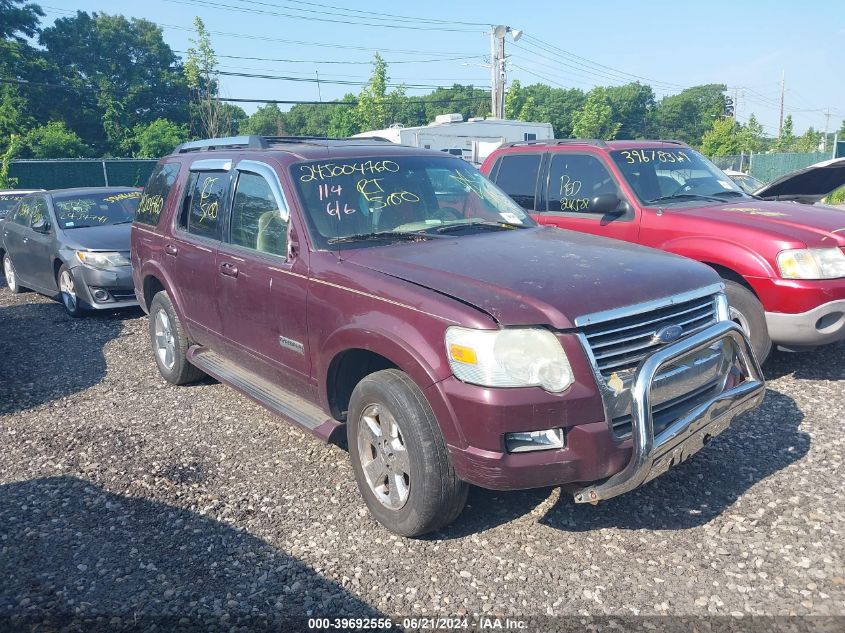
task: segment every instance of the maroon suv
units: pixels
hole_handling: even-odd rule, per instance
[[[537,225],[522,209],[461,158],[378,141],[239,137],[187,143],[159,162],[143,194],[132,235],[133,273],[138,300],[150,316],[151,345],[161,375],[176,385],[210,374],[325,441],[344,425],[356,480],[371,513],[399,535],[419,535],[450,523],[464,508],[468,483],[499,490],[566,484],[577,502],[597,502],[631,490],[687,458],[763,397],[763,380],[746,338],[730,318],[720,278],[705,265],[647,248]]]

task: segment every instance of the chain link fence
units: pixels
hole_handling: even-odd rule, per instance
[[[145,185],[157,161],[153,159],[68,159],[64,160],[15,160],[10,162],[9,177],[16,180],[15,189],[58,189],[74,187],[113,186],[131,186],[136,187]]]
[[[746,172],[765,183],[791,172],[831,158],[831,152],[815,152],[813,153],[803,153],[745,154],[713,157],[713,162],[720,168]]]

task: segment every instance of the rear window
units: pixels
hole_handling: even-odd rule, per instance
[[[151,175],[139,202],[134,221],[145,224],[156,226],[160,219],[163,208],[171,189],[176,181],[181,165],[180,163],[166,163],[157,167]]]
[[[141,191],[127,191],[123,190],[92,194],[57,196],[53,196],[53,204],[58,225],[62,229],[71,229],[120,224],[127,223],[132,221],[141,196]]]
[[[0,218],[5,218],[8,214],[20,200],[28,194],[23,193],[16,194],[0,194]]]

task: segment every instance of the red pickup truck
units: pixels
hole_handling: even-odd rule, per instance
[[[711,162],[683,143],[672,141],[632,141],[556,140],[507,144],[490,155],[480,169],[541,223],[654,247],[701,261],[716,270],[725,282],[732,318],[747,332],[761,363],[768,355],[773,343],[791,351],[845,340],[845,212],[836,208],[761,200],[744,192]]]

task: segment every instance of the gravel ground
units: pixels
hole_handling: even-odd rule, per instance
[[[33,294],[13,295],[3,288],[0,299],[0,629],[79,630],[78,626],[141,630],[284,628],[284,618],[305,615],[338,616],[503,614],[509,616],[809,615],[845,616],[845,500],[843,454],[845,344],[802,355],[776,354],[765,368],[770,379],[766,402],[692,459],[642,489],[596,506],[577,506],[556,488],[505,494],[473,489],[464,515],[448,529],[420,541],[394,537],[370,519],[358,494],[345,451],[294,429],[226,387],[210,380],[191,387],[170,387],[158,375],[149,350],[145,317],[136,311],[77,320],[66,318],[59,304]],[[844,618],[828,630],[843,630]]]

